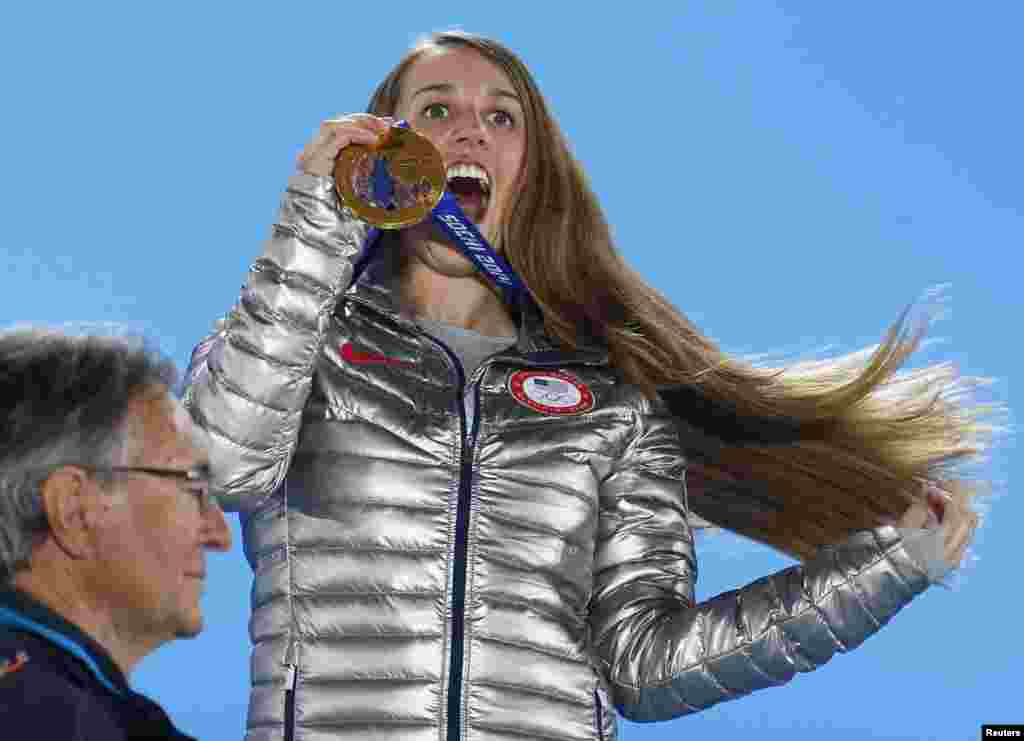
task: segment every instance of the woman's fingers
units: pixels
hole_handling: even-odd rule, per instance
[[[342,149],[351,144],[373,145],[378,140],[379,136],[391,126],[393,119],[379,117],[368,114],[351,114],[334,119],[329,119],[323,122],[314,136],[306,145],[297,158],[298,167],[304,172],[315,175],[328,176],[332,174],[335,160]]]
[[[336,121],[325,121],[312,139],[303,150],[300,167],[304,172],[317,175],[330,175],[333,170],[334,162],[342,148],[354,143],[358,144],[371,145],[377,140],[377,134],[371,128],[356,121],[343,119]]]
[[[956,495],[947,503],[944,521],[946,528],[946,534],[944,546],[944,555],[948,563],[953,566],[958,566],[961,562],[965,552],[971,541],[978,522],[978,515],[970,509],[966,497],[962,495]]]

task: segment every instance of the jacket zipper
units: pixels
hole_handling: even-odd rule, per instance
[[[465,603],[468,539],[472,477],[473,450],[480,416],[479,403],[479,385],[474,390],[474,412],[472,429],[468,429],[465,398],[466,386],[465,372],[458,358],[443,341],[428,335],[429,339],[443,349],[456,371],[458,379],[458,403],[462,433],[459,490],[456,517],[456,525],[453,566],[451,613],[452,617],[447,708],[447,741],[461,741],[461,720],[465,627]]]
[[[456,527],[456,540],[455,544],[452,605],[452,640],[448,697],[448,741],[460,741],[461,719],[465,626],[465,602],[469,521],[471,500],[473,448],[479,412],[477,407],[473,422],[473,429],[463,441],[463,445]],[[462,402],[462,416],[465,424],[464,399]]]
[[[287,665],[288,672],[286,678],[285,689],[285,706],[284,710],[285,714],[284,741],[293,741],[294,737],[294,716],[295,712],[294,703],[295,688],[297,679],[296,665]]]
[[[597,688],[594,689],[595,710],[594,723],[598,741],[604,741],[603,726],[603,706],[599,692]]]

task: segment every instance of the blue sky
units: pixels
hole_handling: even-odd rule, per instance
[[[390,4],[384,11],[348,3],[19,3],[3,10],[4,112],[0,118],[1,255],[7,268],[0,297],[0,322],[110,322],[147,333],[183,367],[193,346],[229,308],[268,229],[295,155],[322,118],[362,109],[378,80],[419,33],[452,26],[493,35],[521,54],[532,68],[601,199],[624,256],[701,326],[730,350],[792,358],[874,344],[902,308],[934,285],[949,283],[949,317],[937,324],[921,362],[953,359],[965,374],[995,378],[987,393],[1022,415],[1009,390],[1022,376],[1024,210],[1020,31],[1024,11],[1014,2],[930,3],[695,2],[610,5],[525,2]],[[622,724],[624,740],[730,738],[748,730],[762,739],[974,739],[982,723],[1024,722],[1020,691],[1018,531],[1024,509],[1008,488],[1017,463],[1011,441],[1003,442],[983,471],[997,489],[970,563],[955,590],[932,589],[861,648],[792,683],[661,725]],[[181,727],[203,739],[241,738],[248,692],[248,603],[251,578],[234,520],[235,550],[211,559],[203,636],[163,648],[140,665],[133,683],[162,703]],[[706,598],[790,564],[769,550],[727,534],[701,541],[699,595]]]

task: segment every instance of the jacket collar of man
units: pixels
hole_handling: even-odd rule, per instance
[[[113,693],[122,695],[131,691],[124,675],[108,652],[86,633],[51,609],[25,592],[14,587],[2,587],[0,591],[0,626],[30,633],[43,639],[61,650],[64,655],[74,657],[76,664],[85,668],[94,679]]]
[[[364,257],[356,266],[353,285],[348,292],[348,297],[368,306],[400,323],[411,323],[400,315],[397,302],[399,258],[398,246],[389,243],[394,237],[386,232],[374,236],[375,242],[364,247]],[[608,350],[596,339],[585,340],[574,351],[565,351],[545,333],[540,309],[525,292],[518,305],[511,310],[519,328],[519,338],[516,349],[527,360],[543,365],[549,359],[553,364],[580,363],[590,365],[608,365]]]

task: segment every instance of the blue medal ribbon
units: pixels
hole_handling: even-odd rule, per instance
[[[508,262],[492,248],[470,219],[463,212],[456,199],[449,191],[445,191],[440,201],[431,212],[432,221],[441,228],[458,248],[476,265],[479,270],[490,278],[494,284],[505,292],[506,297],[517,297],[524,289],[524,285]]]

